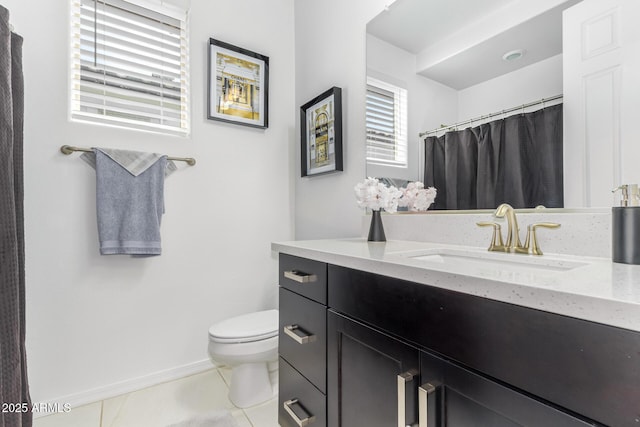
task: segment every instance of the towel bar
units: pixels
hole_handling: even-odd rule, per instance
[[[72,146],[68,145],[63,145],[60,149],[61,152],[66,155],[70,155],[74,152],[92,152],[92,149]],[[196,164],[196,160],[194,158],[178,157],[172,157],[168,156],[166,159],[176,161],[185,161],[188,165],[193,166]]]

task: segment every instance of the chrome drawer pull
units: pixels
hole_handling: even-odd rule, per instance
[[[397,398],[398,420],[397,427],[406,427],[406,384],[412,381],[416,373],[414,370],[397,375]]]
[[[305,344],[310,343],[316,341],[316,335],[312,334],[308,335],[300,336],[293,331],[297,330],[301,330],[298,325],[293,325],[283,326],[284,333],[293,339],[300,344]]]
[[[291,408],[292,405],[298,403],[298,399],[292,399],[284,402],[283,405],[286,411],[299,427],[303,427],[314,423],[316,418],[312,415],[302,419],[299,418]]]
[[[309,274],[301,272],[294,270],[284,271],[284,277],[295,281],[299,283],[308,283],[317,281],[317,276],[314,274]]]
[[[428,401],[429,395],[433,394],[436,390],[437,385],[430,383],[426,383],[418,388],[419,410],[419,427],[428,427]]]

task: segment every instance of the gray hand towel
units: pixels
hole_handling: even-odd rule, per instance
[[[135,160],[136,154],[148,159],[147,153],[127,152],[113,154],[114,149],[107,154],[101,149],[94,149],[96,164],[96,202],[100,251],[102,255],[120,254],[143,255],[161,255],[160,218],[164,212],[164,201],[163,196],[166,165],[167,160],[166,156],[156,155],[152,161],[144,161],[146,168],[137,168],[137,177],[115,159],[129,158]]]

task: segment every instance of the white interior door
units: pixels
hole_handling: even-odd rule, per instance
[[[564,11],[563,20],[564,164],[564,189],[565,207],[595,207],[612,206],[613,200],[610,189],[624,183],[640,183],[640,24],[640,0],[585,0]]]

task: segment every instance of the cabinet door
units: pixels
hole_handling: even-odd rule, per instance
[[[456,427],[509,427],[526,426],[565,427],[592,426],[593,424],[583,421],[514,390],[426,352],[421,352],[421,387],[419,391],[420,425]]]
[[[418,350],[374,329],[346,318],[334,312],[328,311],[327,374],[328,388],[327,392],[328,418],[330,427],[354,427],[358,426],[377,427],[403,426],[417,423],[417,397],[419,358]]]

